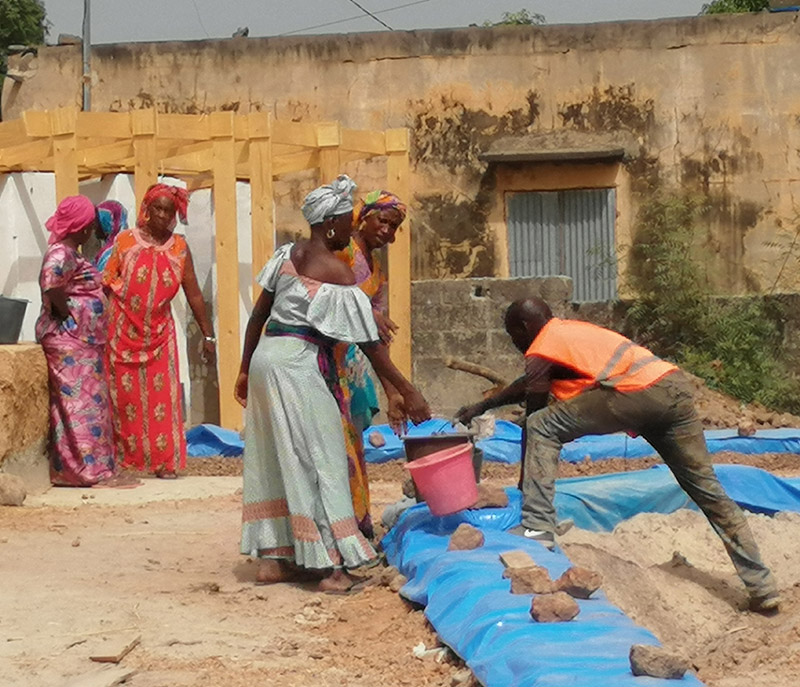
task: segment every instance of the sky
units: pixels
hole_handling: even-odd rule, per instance
[[[227,38],[240,27],[248,27],[250,37],[320,33],[340,33],[390,30],[374,19],[367,16],[356,6],[356,2],[394,30],[402,30],[462,27],[500,19],[504,11],[514,12],[523,9],[544,15],[548,24],[612,21],[698,15],[703,0],[539,0],[535,2],[520,0],[91,0],[91,40],[93,44],[138,41],[190,40],[212,38]],[[55,43],[59,33],[81,35],[84,0],[44,0],[50,27],[49,42]]]

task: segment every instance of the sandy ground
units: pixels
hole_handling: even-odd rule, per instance
[[[465,675],[459,660],[416,659],[411,650],[417,645],[437,646],[436,638],[421,612],[384,587],[374,585],[356,596],[321,596],[310,586],[253,586],[255,564],[238,554],[240,512],[239,477],[190,476],[169,483],[151,479],[133,491],[54,489],[18,508],[0,508],[0,575],[5,591],[0,597],[0,687],[62,686],[104,668],[88,657],[114,653],[138,636],[142,641],[120,664],[136,673],[125,683],[134,687],[247,685],[387,687],[391,685],[449,686]],[[752,517],[766,560],[775,567],[787,602],[786,611],[770,619],[737,610],[744,597],[722,548],[700,516],[688,511],[668,516],[639,516],[608,536],[572,531],[563,544],[574,561],[602,572],[609,597],[670,646],[689,654],[709,687],[787,687],[796,685],[800,658],[800,615],[800,516]],[[376,514],[399,497],[402,468],[396,464],[371,471]],[[506,485],[515,481],[516,468],[491,468],[488,480]],[[196,463],[193,471],[209,472],[211,463]],[[792,462],[782,466],[787,474],[800,473]]]

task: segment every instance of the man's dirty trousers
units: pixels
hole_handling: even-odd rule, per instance
[[[553,502],[559,455],[563,444],[585,435],[600,435],[624,431],[635,432],[647,440],[660,455],[683,489],[702,511],[722,540],[737,571],[751,596],[764,596],[776,591],[775,582],[769,570],[762,562],[759,551],[742,511],[726,494],[714,472],[699,418],[696,412],[689,383],[680,371],[675,371],[644,390],[623,393],[610,388],[596,387],[568,400],[544,408],[528,416],[526,431],[527,437],[523,481],[522,524],[528,529],[555,532],[556,514]]]

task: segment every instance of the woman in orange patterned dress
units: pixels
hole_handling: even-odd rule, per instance
[[[379,261],[373,253],[394,242],[397,230],[406,217],[406,206],[397,196],[387,191],[377,190],[368,194],[355,208],[353,214],[353,234],[348,246],[335,254],[350,267],[361,290],[369,297],[381,340],[388,345],[397,326],[388,317],[388,284]],[[362,533],[371,539],[374,535],[370,511],[370,500],[363,441],[363,433],[379,410],[378,398],[375,385],[371,376],[371,366],[358,346],[340,343],[335,346],[334,355],[350,413],[341,415],[348,454],[351,493],[355,515]],[[386,388],[389,404],[388,417],[396,431],[404,424],[403,397],[389,384]]]
[[[209,362],[215,353],[215,340],[195,273],[191,253],[184,237],[174,233],[177,214],[185,224],[189,196],[185,189],[157,183],[150,187],[144,197],[135,228],[118,235],[103,275],[103,282],[109,292],[110,320],[107,348],[109,383],[115,444],[123,466],[152,472],[158,477],[171,479],[177,476],[176,470],[185,468],[186,450],[181,404],[181,391],[174,323],[170,304],[181,286],[204,337],[204,357]]]

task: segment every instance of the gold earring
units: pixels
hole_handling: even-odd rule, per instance
[[[334,238],[335,234],[335,230],[332,226],[326,233],[327,238],[330,239]]]

